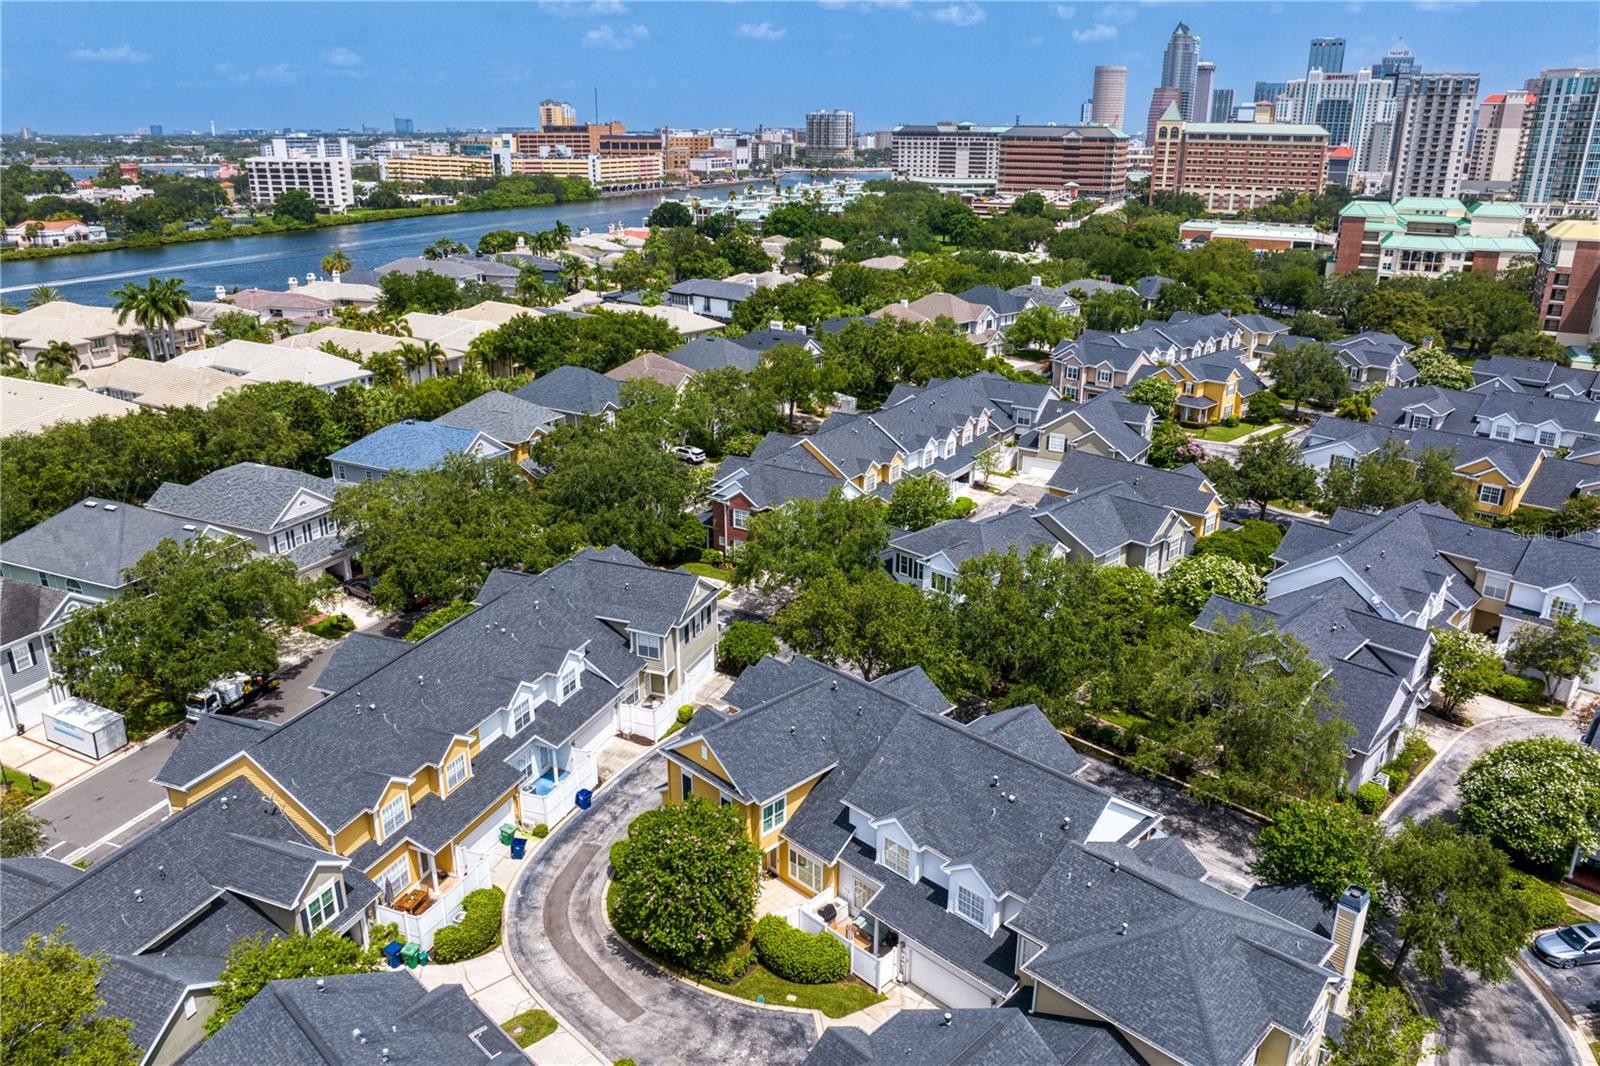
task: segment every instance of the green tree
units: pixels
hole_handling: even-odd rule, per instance
[[[1494,341],[1491,349],[1493,353],[1515,357],[1548,361],[1569,366],[1571,359],[1569,352],[1553,336],[1531,328],[1505,334]]]
[[[779,648],[773,627],[762,623],[742,620],[729,622],[724,629],[718,644],[717,657],[719,669],[736,676],[768,655],[778,655]]]
[[[471,250],[463,243],[447,237],[441,237],[425,248],[422,253],[423,258],[432,261],[442,260],[454,256],[461,256],[468,255]]]
[[[1217,555],[1243,562],[1264,574],[1274,566],[1272,557],[1284,535],[1284,529],[1276,523],[1247,518],[1238,527],[1202,537],[1195,542],[1193,556]]]
[[[110,293],[116,300],[114,307],[120,325],[131,317],[143,333],[147,351],[154,357],[164,359],[177,355],[174,331],[177,321],[190,312],[191,306],[182,280],[177,278],[161,279],[151,277],[143,287],[131,281]]]
[[[1061,343],[1078,335],[1084,326],[1078,316],[1063,312],[1047,305],[1037,305],[1021,311],[1004,333],[1004,342],[1007,355],[1018,355],[1024,352],[1048,353]]]
[[[817,359],[809,350],[798,345],[780,342],[763,354],[755,376],[759,384],[787,406],[788,422],[793,426],[796,407],[812,405],[821,401],[827,394]]]
[[[1323,473],[1318,508],[1329,515],[1340,506],[1372,512],[1384,511],[1418,499],[1444,506],[1466,519],[1475,513],[1476,504],[1470,483],[1455,474],[1456,451],[1427,446],[1413,455],[1404,441],[1391,439],[1358,460],[1354,467],[1331,466]]]
[[[1316,473],[1302,461],[1297,448],[1281,436],[1246,444],[1240,449],[1237,467],[1221,459],[1206,460],[1200,467],[1229,505],[1250,501],[1259,507],[1259,518],[1265,519],[1269,503],[1278,500],[1296,501],[1309,497],[1316,489]]]
[[[71,344],[60,340],[52,340],[34,358],[34,375],[37,379],[57,384],[63,384],[77,366],[78,354]]]
[[[668,199],[661,202],[651,211],[645,224],[652,229],[661,228],[688,227],[694,224],[693,214],[689,208],[680,202]]]
[[[1395,973],[1414,952],[1416,969],[1436,983],[1442,978],[1446,961],[1459,968],[1474,971],[1485,981],[1497,982],[1510,977],[1512,962],[1535,930],[1527,903],[1514,887],[1508,858],[1487,839],[1437,819],[1418,824],[1408,820],[1379,848],[1376,864],[1382,902],[1396,917],[1395,934],[1401,943],[1391,968]]]
[[[1178,394],[1178,388],[1175,382],[1162,374],[1153,374],[1138,381],[1126,391],[1127,399],[1131,402],[1150,406],[1161,420],[1171,418]]]
[[[1470,368],[1442,349],[1430,347],[1413,350],[1406,357],[1417,371],[1417,385],[1466,390],[1472,388],[1474,381]]]
[[[51,285],[41,284],[30,290],[26,302],[27,307],[31,309],[39,307],[51,302],[60,301],[62,297],[59,289]]]
[[[1503,665],[1487,638],[1481,635],[1445,627],[1435,627],[1432,631],[1431,669],[1438,682],[1441,698],[1441,709],[1445,716],[1455,718],[1461,704],[1481,693],[1491,691],[1496,680],[1504,671]]]
[[[308,225],[316,223],[317,217],[317,204],[308,191],[300,189],[290,189],[276,195],[272,209],[272,216],[275,220],[296,222]]]
[[[230,948],[215,990],[217,1008],[204,1027],[208,1036],[216,1033],[272,981],[362,973],[378,969],[376,950],[365,951],[354,941],[325,928],[312,934],[266,939],[260,934],[236,941]]]
[[[440,603],[472,597],[493,568],[519,566],[538,555],[543,541],[532,491],[513,465],[504,460],[481,461],[469,455],[452,455],[436,468],[418,471],[393,471],[382,479],[343,486],[336,495],[332,514],[349,540],[360,545],[362,563],[373,578],[373,600],[382,609],[397,611],[419,597]]]
[[[1135,292],[1120,290],[1101,290],[1081,301],[1081,307],[1084,321],[1090,329],[1115,332],[1130,329],[1140,324],[1144,317],[1143,303]]]
[[[271,331],[255,313],[240,310],[224,312],[216,316],[210,323],[211,332],[220,340],[242,340],[270,344],[276,339]]]
[[[411,275],[395,271],[381,277],[379,281],[380,296],[378,307],[381,313],[397,316],[413,311],[436,314],[444,314],[468,304],[463,301],[463,291],[454,280],[430,270],[424,270]]]
[[[20,949],[0,954],[0,982],[7,990],[6,1001],[0,1013],[0,1058],[17,1066],[44,1066],[64,1062],[89,1066],[136,1066],[142,1054],[131,1038],[133,1024],[128,1020],[100,1013],[106,1002],[98,995],[98,984],[107,961],[105,954],[80,954],[59,928],[50,934],[30,933]]]
[[[1297,417],[1303,402],[1307,401],[1324,406],[1331,406],[1351,391],[1349,377],[1330,348],[1317,342],[1304,342],[1270,350],[1262,361],[1262,371],[1271,378],[1273,390],[1279,395],[1293,401],[1293,414]]]
[[[1152,432],[1150,449],[1147,458],[1150,465],[1165,469],[1172,469],[1203,460],[1205,456],[1204,446],[1189,435],[1178,422],[1170,420],[1157,422]]]
[[[1478,270],[1463,270],[1447,274],[1433,283],[1429,295],[1437,310],[1436,315],[1447,344],[1465,348],[1472,357],[1485,356],[1502,337],[1521,332],[1536,332],[1535,308],[1528,296],[1531,284],[1518,285],[1512,276],[1498,277]]]
[[[734,556],[734,583],[769,595],[787,587],[808,585],[833,572],[856,578],[881,568],[880,555],[887,549],[889,535],[883,500],[871,495],[846,500],[842,489],[836,488],[821,500],[796,498],[775,509],[751,516],[747,539]]]
[[[1361,422],[1370,422],[1376,413],[1374,400],[1384,387],[1381,383],[1371,383],[1339,400],[1334,412],[1338,417]]]
[[[1170,567],[1162,577],[1160,584],[1160,600],[1191,617],[1198,615],[1213,594],[1250,604],[1263,602],[1265,582],[1255,567],[1218,554],[1188,556]]]
[[[48,842],[49,821],[36,815],[29,810],[30,797],[17,788],[9,787],[0,792],[0,858],[10,858],[34,856],[42,852]]]
[[[1329,1039],[1332,1055],[1328,1066],[1414,1066],[1429,1049],[1428,1038],[1438,1027],[1437,1023],[1421,1014],[1403,986],[1380,983],[1363,973],[1357,973],[1354,979],[1349,1011],[1338,1035]]]
[[[610,916],[620,932],[671,960],[696,969],[719,959],[743,940],[753,920],[761,853],[749,840],[738,808],[709,805],[696,798],[644,812],[629,825],[627,837],[611,846],[610,860],[614,875]]]
[[[1470,765],[1459,781],[1462,802],[1460,816],[1462,827],[1485,836],[1515,856],[1546,869],[1564,871],[1576,853],[1586,854],[1600,849],[1600,751],[1564,738],[1544,736],[1505,742],[1481,756]]]
[[[1519,626],[1506,652],[1505,661],[1516,670],[1532,670],[1543,674],[1546,696],[1552,698],[1560,681],[1585,675],[1600,667],[1600,653],[1592,642],[1596,627],[1573,618],[1558,615],[1549,626],[1529,623]]]
[[[328,275],[349,273],[352,269],[353,265],[349,255],[342,250],[337,248],[322,258],[320,265],[323,272]]]
[[[1279,885],[1307,883],[1331,900],[1351,885],[1358,885],[1372,892],[1378,886],[1374,870],[1376,854],[1384,835],[1380,824],[1361,815],[1351,804],[1337,804],[1316,800],[1291,800],[1274,810],[1272,823],[1261,830],[1257,842],[1258,855],[1251,867],[1252,873],[1267,883]]]
[[[54,663],[58,675],[75,695],[112,707],[135,705],[151,693],[176,704],[216,679],[239,673],[267,673],[278,667],[278,641],[268,626],[293,626],[305,619],[320,589],[298,578],[294,564],[285,556],[259,555],[250,542],[236,537],[197,536],[182,544],[166,539],[144,555],[127,573],[131,585],[118,598],[73,612],[59,633]]]
[[[889,503],[886,517],[889,525],[910,531],[917,531],[952,517],[952,500],[948,484],[944,479],[934,474],[904,477],[896,486]]]
[[[948,652],[935,617],[940,607],[919,588],[896,580],[879,568],[852,579],[834,571],[807,585],[775,618],[781,639],[801,653],[831,664],[847,664],[868,680],[914,665],[921,665],[937,676],[940,661]]]
[[[1423,345],[1429,337],[1438,337],[1442,334],[1438,324],[1439,310],[1424,292],[1390,285],[1366,291],[1349,313],[1346,323],[1358,329],[1392,333],[1412,345]]]

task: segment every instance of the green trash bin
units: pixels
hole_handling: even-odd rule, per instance
[[[419,965],[420,957],[424,954],[421,945],[414,942],[407,942],[402,949],[401,957],[407,968],[415,968]]]
[[[514,838],[516,833],[516,826],[512,823],[503,823],[500,828],[499,835],[501,844],[509,846]]]

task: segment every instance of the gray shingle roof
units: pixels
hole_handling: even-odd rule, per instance
[[[452,455],[465,453],[485,437],[475,430],[428,422],[407,419],[381,428],[330,455],[330,462],[345,463],[382,470],[423,470],[437,465]],[[500,455],[506,452],[502,446],[494,444]]]
[[[725,367],[731,367],[746,372],[754,371],[760,364],[763,349],[741,344],[727,338],[718,336],[702,335],[667,353],[668,358],[697,372],[702,372]]]
[[[816,341],[803,330],[792,330],[768,326],[748,332],[734,339],[734,343],[760,353],[764,353],[779,344],[790,344],[803,347],[810,345],[815,349]]]
[[[1491,388],[1536,391],[1559,396],[1600,398],[1600,370],[1561,365],[1547,360],[1521,358],[1502,355],[1492,355],[1474,362],[1472,369],[1476,390]]]
[[[212,523],[266,533],[278,528],[280,515],[299,492],[310,492],[331,502],[336,488],[333,481],[299,471],[256,463],[238,463],[212,472],[188,485],[164,482],[149,499],[148,508],[196,521]]]
[[[1074,451],[1066,456],[1048,481],[1049,487],[1072,495],[1120,482],[1128,485],[1145,498],[1191,516],[1203,515],[1219,497],[1201,472],[1192,463],[1172,471],[1095,455],[1082,451]]]
[[[991,285],[977,285],[957,294],[960,298],[974,304],[987,305],[1000,316],[1018,314],[1029,306],[1029,297],[1017,294],[1014,290],[1007,290]]]
[[[741,494],[750,501],[754,510],[766,510],[798,498],[820,500],[842,483],[839,479],[821,469],[820,464],[813,462],[805,464],[815,469],[800,469],[793,465],[771,462],[747,461],[733,456],[717,471],[717,480],[712,489],[712,498],[725,500]]]
[[[526,443],[536,435],[547,431],[560,418],[556,412],[513,394],[490,390],[434,420],[437,424],[467,429],[483,433],[506,446]]]
[[[1581,491],[1591,491],[1600,486],[1600,466],[1563,459],[1544,458],[1536,472],[1522,499],[1521,505],[1557,509]]]
[[[171,539],[182,543],[199,533],[192,522],[137,506],[89,497],[0,544],[0,558],[7,564],[113,588],[124,585],[124,572],[161,541]]]
[[[482,1066],[496,1056],[519,1060],[524,1056],[512,1040],[470,999],[460,984],[447,984],[428,991],[410,972],[402,971],[272,981],[212,1037],[185,1060],[187,1066],[232,1066],[246,1062],[270,1063],[274,1066],[373,1066],[389,1048],[393,1061],[424,1062],[437,1066]],[[351,1036],[356,1030],[366,1035],[363,1041]]]
[[[0,612],[0,645],[6,645],[40,632],[69,595],[64,589],[44,587],[7,578],[0,578],[0,602],[4,602],[4,610]]]
[[[1144,1066],[1144,1061],[1113,1028],[1097,1022],[1035,1014],[1011,1006],[953,1011],[901,1010],[870,1034],[853,1027],[830,1026],[805,1059],[804,1066]]]
[[[683,296],[699,296],[738,302],[754,294],[757,286],[745,284],[706,279],[687,279],[677,283],[666,291],[666,295]]]
[[[1331,938],[1336,910],[1336,905],[1306,884],[1288,885],[1257,885],[1243,897],[1251,904],[1260,907],[1320,936]]]
[[[608,408],[620,409],[621,383],[583,367],[569,366],[560,367],[516,390],[512,395],[534,404],[565,414],[600,415]]]
[[[988,714],[973,721],[968,727],[975,734],[986,737],[1007,750],[1065,773],[1075,773],[1085,765],[1085,760],[1047,719],[1037,706],[1029,704]]]

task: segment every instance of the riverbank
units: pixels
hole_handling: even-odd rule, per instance
[[[0,253],[0,262],[25,261],[124,250],[145,250],[166,246],[245,237],[287,235],[343,226],[413,218],[523,209],[594,202],[603,196],[561,200],[548,196],[541,196],[531,203],[512,205],[484,205],[480,204],[430,205],[388,209],[357,209],[338,215],[318,214],[316,223],[280,222],[270,219],[250,226],[209,227],[205,230],[189,231],[173,234],[142,234],[105,242],[85,243],[49,248],[7,249]]]

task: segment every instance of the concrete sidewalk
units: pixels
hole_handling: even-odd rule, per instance
[[[498,1025],[527,1010],[548,1008],[544,1003],[533,997],[512,972],[509,961],[500,947],[483,956],[455,964],[430,964],[411,971],[425,987],[431,989],[458,982],[473,1000]],[[565,1028],[560,1028],[524,1051],[534,1062],[552,1066],[606,1066]]]

